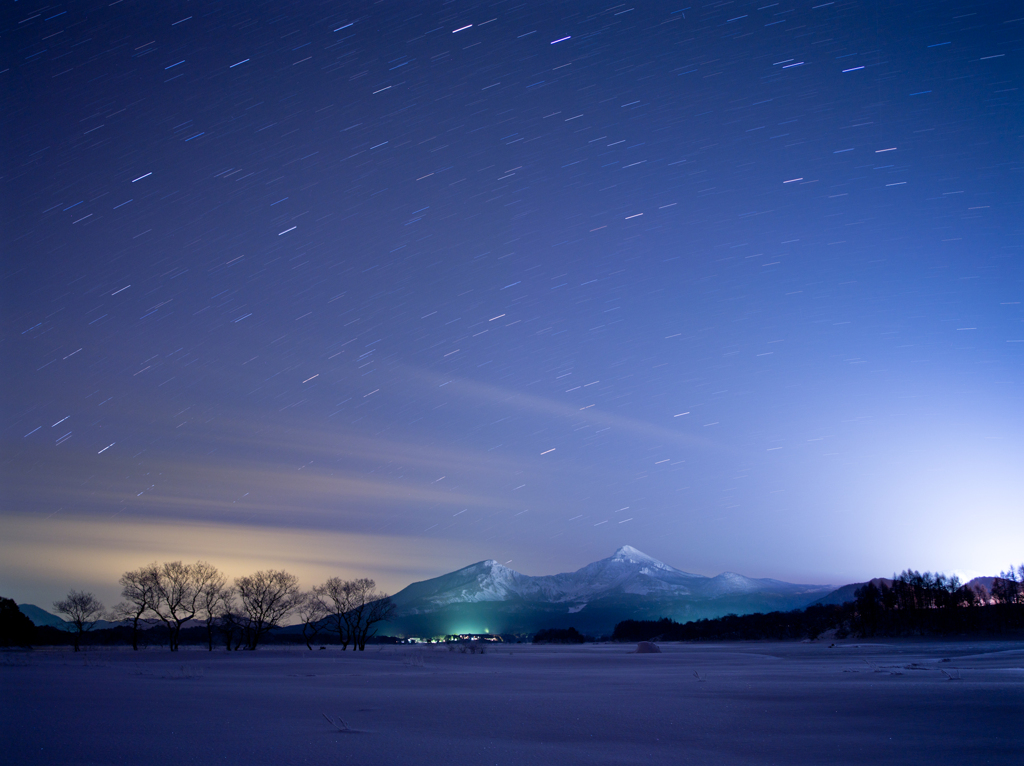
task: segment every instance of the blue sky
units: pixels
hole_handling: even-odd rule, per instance
[[[306,4],[96,5],[5,14],[3,302],[3,588],[18,600],[50,600],[74,585],[111,593],[118,573],[151,560],[204,557],[236,574],[270,565],[297,570],[307,584],[335,573],[372,575],[389,590],[489,557],[533,575],[575,569],[628,543],[683,570],[841,583],[913,568],[989,575],[1021,558],[1024,434],[1019,62],[1022,24],[1013,4],[735,3],[708,6],[478,3]]]

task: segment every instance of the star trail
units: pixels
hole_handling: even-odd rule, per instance
[[[44,6],[24,1],[5,5],[2,26],[3,221],[2,580],[30,597],[72,580],[108,589],[120,571],[161,557],[286,566],[309,580],[337,569],[374,576],[388,590],[489,557],[533,575],[572,570],[628,543],[685,570],[713,574],[727,570],[800,582],[848,582],[911,567],[989,575],[1018,555],[1024,535],[1024,345],[1020,82],[1024,16],[1014,2],[833,2],[666,4],[424,2],[96,3]]]

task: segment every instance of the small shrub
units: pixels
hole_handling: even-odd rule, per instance
[[[532,642],[536,644],[541,643],[580,644],[586,642],[587,638],[580,633],[575,628],[571,627],[567,629],[544,629],[535,634]]]

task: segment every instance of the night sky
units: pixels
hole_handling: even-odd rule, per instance
[[[1021,63],[1024,17],[1018,2],[721,2],[702,5],[569,2],[131,2],[48,5],[5,2],[2,23],[2,495],[0,575],[4,595],[45,604],[76,586],[113,600],[120,572],[156,560],[205,558],[234,575],[273,566],[296,572],[306,587],[331,575],[372,576],[388,591],[490,557],[533,576],[572,570],[628,544],[683,570],[839,584],[911,568],[994,575],[1024,552],[1024,290]]]

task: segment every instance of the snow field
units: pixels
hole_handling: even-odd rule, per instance
[[[0,724],[7,762],[22,764],[340,763],[443,764],[873,764],[1011,764],[1024,752],[1024,643],[891,641],[828,643],[661,644],[661,654],[634,655],[635,645],[536,646],[488,645],[483,654],[463,653],[446,646],[375,647],[363,653],[267,648],[253,653],[93,650],[77,654],[53,650],[5,653],[0,661]]]

